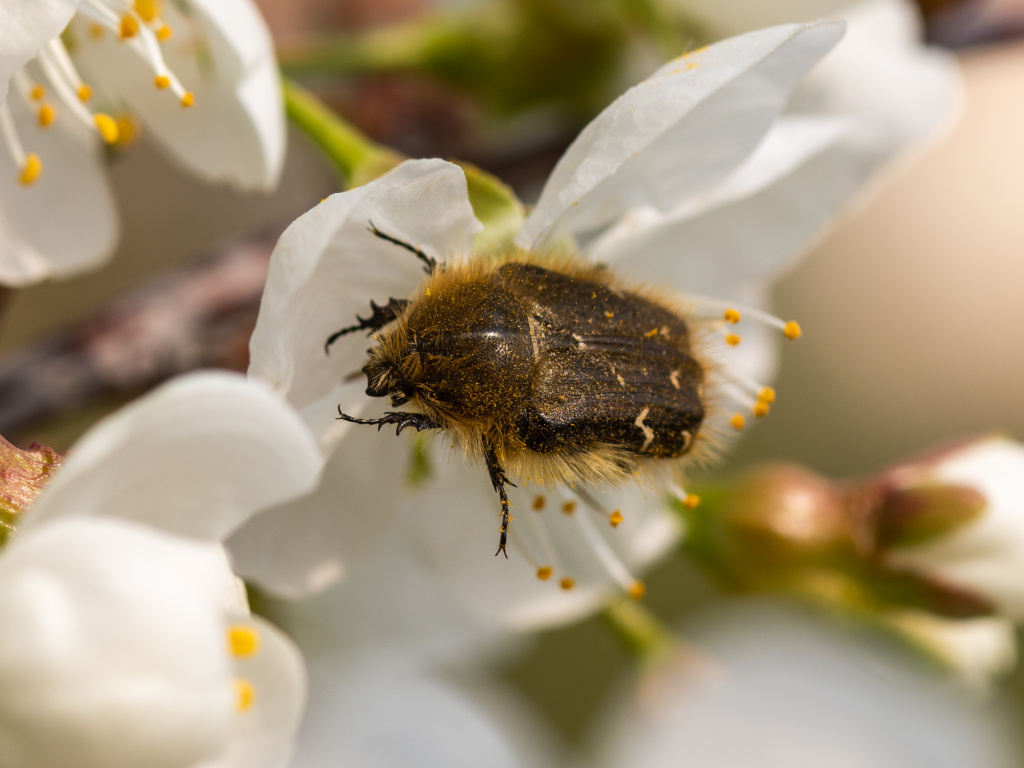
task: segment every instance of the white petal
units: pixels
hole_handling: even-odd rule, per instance
[[[65,519],[17,533],[0,558],[0,728],[0,763],[9,768],[131,768],[142,765],[160,768],[187,766],[224,749],[232,702],[221,609],[222,585],[230,576],[220,547],[181,539],[126,522],[100,519]]]
[[[1016,635],[1013,621],[1002,617],[987,617],[955,620],[937,617],[924,611],[908,611],[889,612],[885,618],[913,641],[928,650],[951,668],[970,685],[980,691],[987,691],[994,681],[1014,668],[1017,660]]]
[[[793,87],[842,36],[844,24],[837,21],[823,21],[812,24],[781,26],[730,39],[670,62],[645,81],[624,94],[589,124],[561,158],[516,242],[528,248],[557,226],[556,231],[582,232],[610,222],[631,207],[648,204],[664,210],[722,180],[756,145],[783,108]]]
[[[666,214],[651,208],[634,211],[595,242],[588,252],[589,258],[614,265],[619,271],[687,293],[734,299],[738,285],[760,283],[772,277],[786,261],[796,255],[836,207],[831,191],[842,195],[848,187],[839,184],[827,159],[822,159],[854,126],[849,118],[791,116],[779,119],[752,155],[723,182],[702,195],[693,196]]]
[[[0,104],[5,100],[10,79],[14,72],[35,56],[46,42],[58,36],[72,18],[78,6],[77,0],[33,0],[27,3],[22,0],[3,0],[0,4],[0,16],[3,20],[0,30]]]
[[[342,388],[338,385],[347,375],[361,371],[368,344],[365,333],[354,333],[337,341],[326,356],[323,345],[331,333],[356,323],[356,315],[369,316],[369,300],[381,302],[410,295],[424,280],[423,264],[410,252],[374,236],[367,228],[370,221],[382,231],[415,246],[441,260],[471,253],[473,235],[480,229],[468,200],[464,174],[457,166],[438,160],[409,161],[369,184],[332,196],[295,221],[283,234],[273,254],[260,312],[251,343],[250,376],[267,382],[307,415],[321,439],[337,439],[349,426],[335,421],[338,405],[353,416],[365,405],[364,384],[354,383]]]
[[[255,6],[243,0],[219,3],[192,3],[190,7],[164,3],[164,19],[176,32],[161,48],[167,66],[195,96],[194,106],[184,109],[170,89],[159,91],[153,84],[154,73],[123,43],[110,34],[97,40],[82,32],[74,58],[102,94],[114,103],[126,103],[142,120],[147,128],[188,170],[208,180],[229,182],[243,188],[271,190],[276,184],[283,162],[285,138],[283,106],[278,73],[270,36]]]
[[[391,768],[395,765],[444,768],[512,768],[527,764],[518,757],[525,750],[513,742],[500,720],[489,718],[481,708],[454,687],[428,675],[394,667],[371,658],[367,660],[352,659],[347,667],[337,662],[313,666],[313,688],[308,715],[299,738],[300,747],[293,768],[324,768],[341,765],[365,768]]]
[[[369,554],[392,525],[404,479],[404,466],[408,450],[405,435],[400,440],[392,434],[364,428],[351,431],[338,447],[324,469],[322,481],[312,494],[263,512],[236,531],[228,542],[238,573],[272,593],[297,599],[319,591],[345,576],[354,563]]]
[[[43,172],[30,187],[17,182],[21,171],[5,148],[0,145],[0,283],[17,286],[29,284],[50,277],[63,277],[98,265],[111,256],[117,243],[119,232],[115,204],[106,176],[101,150],[93,132],[74,118],[60,101],[55,101],[58,119],[45,130],[40,130],[34,113],[29,111],[22,98],[13,94],[8,101],[24,150],[39,155],[43,165]]]
[[[514,511],[509,536],[509,560],[495,555],[500,518],[500,503],[483,466],[469,465],[456,454],[447,465],[443,456],[435,460],[436,477],[407,503],[403,523],[428,568],[457,600],[486,623],[523,631],[567,624],[598,610],[605,600],[629,586],[616,582],[589,545],[576,516],[587,516],[616,558],[636,577],[675,542],[680,532],[677,518],[668,511],[659,494],[634,485],[606,491],[590,490],[609,513],[619,508],[625,520],[614,530],[607,519],[590,509],[567,489],[547,490],[528,486],[516,478],[510,478],[521,487],[507,489]],[[552,567],[553,575],[543,582],[536,575],[539,567]],[[545,498],[544,511],[535,513],[532,506],[537,495]],[[574,586],[567,590],[560,588],[561,578],[573,578]],[[561,511],[567,501],[576,507],[572,516]]]
[[[787,766],[794,768],[894,768],[898,766],[1001,768],[1012,765],[1009,734],[1000,728],[997,715],[920,672],[880,644],[871,645],[803,622],[796,615],[760,616],[748,609],[741,614],[734,610],[728,623],[707,615],[692,630],[702,648],[714,654],[718,674],[710,679],[692,674],[692,667],[664,665],[646,676],[645,685],[604,732],[612,738],[594,748],[601,766],[641,768]]]
[[[286,635],[268,622],[257,616],[246,618],[244,624],[255,627],[259,637],[259,647],[254,655],[236,659],[234,671],[235,676],[252,686],[254,697],[251,708],[235,713],[231,726],[227,753],[217,759],[194,768],[274,768],[287,765],[294,748],[294,738],[299,728],[307,693],[307,680],[305,666],[300,651]]]
[[[221,539],[254,513],[311,490],[317,479],[322,460],[314,440],[298,416],[262,387],[231,373],[198,373],[174,380],[95,425],[74,447],[54,479],[40,495],[25,520],[26,527],[63,515],[104,515],[146,522],[167,531],[203,538]]]
[[[963,485],[977,490],[985,497],[986,507],[977,521],[940,539],[917,546],[901,548],[891,554],[891,564],[923,571],[977,593],[995,602],[1001,611],[1015,620],[1024,618],[1024,446],[1008,439],[995,438],[973,444],[942,461],[927,478],[935,482]]]

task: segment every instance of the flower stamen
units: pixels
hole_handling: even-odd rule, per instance
[[[254,686],[248,681],[242,678],[236,678],[233,682],[235,693],[235,707],[238,712],[243,713],[249,711],[252,707],[254,703],[256,695]]]
[[[26,153],[22,145],[15,127],[9,104],[5,102],[0,105],[0,136],[16,166],[20,169],[17,179],[20,184],[24,186],[32,185],[42,172],[42,162],[36,153]]]
[[[254,655],[259,651],[260,645],[260,637],[258,632],[254,627],[246,625],[236,625],[229,628],[228,633],[228,639],[230,650],[233,656],[240,658],[244,658]]]
[[[633,577],[625,565],[619,558],[611,547],[598,531],[588,515],[575,515],[574,517],[591,551],[595,556],[598,562],[613,580],[620,585],[624,592],[629,593],[638,580]],[[585,492],[579,495],[582,501],[607,517],[611,517],[589,494]]]

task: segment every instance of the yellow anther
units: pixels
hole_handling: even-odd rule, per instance
[[[737,430],[742,430],[745,425],[745,418],[741,413],[737,413],[732,416],[730,420],[730,424]]]
[[[614,528],[623,522],[624,518],[620,510],[616,509],[611,514],[609,518],[610,525]]]
[[[154,79],[154,84],[157,88],[162,90],[168,88],[171,84],[170,78],[165,75],[157,75]]]
[[[255,700],[256,693],[252,684],[246,680],[241,678],[237,678],[233,681],[236,697],[235,706],[237,711],[242,712],[246,712],[251,709]]]
[[[763,401],[758,401],[754,406],[752,410],[753,415],[758,418],[762,418],[768,414],[770,410],[769,404]]]
[[[27,186],[33,184],[42,172],[43,168],[42,163],[38,155],[34,153],[28,153],[26,157],[18,179],[20,184]]]
[[[31,99],[38,101],[44,98],[46,92],[44,86],[37,84],[32,87],[30,91],[30,95]]]
[[[121,17],[118,34],[121,39],[127,39],[135,37],[139,31],[139,27],[138,22],[134,16],[130,14],[126,14]]]
[[[658,332],[658,331],[657,327],[644,334],[645,339],[646,338],[651,338],[655,336]]]
[[[785,324],[783,333],[786,337],[792,340],[799,338],[802,334],[802,330],[799,324],[795,321],[790,321]]]
[[[96,113],[94,116],[94,122],[97,129],[106,143],[111,144],[117,142],[120,134],[116,120],[108,114],[102,113]]]
[[[258,652],[260,645],[260,638],[258,632],[254,627],[245,625],[234,625],[228,631],[228,637],[231,653],[236,657],[246,657],[251,656]]]
[[[160,15],[161,7],[159,0],[135,0],[134,4],[134,8],[137,14],[146,22],[152,22]]]
[[[182,107],[190,107],[194,105],[194,94],[191,92],[186,92],[181,99],[181,103]]]
[[[725,338],[726,343],[732,346],[736,346],[740,344],[741,340],[741,336],[734,334],[728,334]]]
[[[549,566],[545,566],[537,569],[536,574],[537,578],[542,581],[547,580],[551,577],[553,573],[553,569]]]
[[[56,118],[56,110],[51,104],[45,104],[41,106],[37,115],[38,124],[44,128],[52,124]]]
[[[138,132],[138,127],[135,121],[127,114],[120,114],[115,118],[119,132],[117,143],[120,147],[130,144],[137,138]]]
[[[737,310],[733,309],[727,309],[724,314],[724,319],[730,323],[735,324],[739,322],[741,318],[740,314]]]
[[[682,501],[684,507],[691,511],[697,508],[701,501],[700,497],[694,494],[687,494]]]
[[[571,578],[565,577],[560,580],[559,584],[560,588],[567,591],[573,589],[575,586],[575,580]]]
[[[163,41],[169,40],[173,34],[173,30],[168,24],[163,24],[155,33],[158,40]]]
[[[574,513],[576,509],[576,502],[571,500],[563,503],[562,508],[562,512],[567,515],[570,515]]]
[[[631,598],[635,600],[639,600],[643,598],[646,592],[646,588],[643,582],[635,581],[629,586],[628,593]]]
[[[772,404],[776,398],[776,391],[771,387],[766,386],[759,391],[757,396],[759,401],[769,404]]]
[[[546,504],[546,500],[544,496],[539,495],[534,498],[532,505],[532,509],[539,512],[539,511],[543,510]]]
[[[103,37],[105,33],[105,28],[101,25],[94,22],[90,23],[88,32],[90,37],[93,39],[99,39]]]
[[[84,102],[88,101],[91,97],[93,92],[90,86],[83,84],[78,87],[77,91],[77,95],[80,101]]]

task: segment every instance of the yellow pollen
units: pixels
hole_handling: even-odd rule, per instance
[[[97,129],[106,143],[111,144],[117,142],[119,135],[119,131],[117,123],[114,118],[105,113],[96,113],[94,116],[94,121]]]
[[[546,501],[545,497],[541,495],[537,495],[534,499],[532,503],[532,509],[539,512],[545,507]]]
[[[89,36],[94,39],[99,39],[103,37],[105,33],[105,30],[103,26],[99,24],[94,22],[89,25]]]
[[[88,101],[91,97],[93,93],[91,87],[85,84],[83,84],[78,87],[77,91],[77,95],[80,101],[84,102]]]
[[[701,501],[700,497],[694,494],[687,494],[682,501],[683,506],[691,511],[697,508]]]
[[[754,406],[752,410],[753,415],[758,418],[762,418],[768,414],[770,409],[769,404],[763,401],[759,401]]]
[[[605,313],[606,318],[610,319],[614,317],[614,312],[609,311],[605,311],[604,315]]]
[[[129,115],[125,114],[121,114],[115,117],[118,129],[118,134],[117,144],[120,146],[125,146],[132,143],[137,137],[138,133],[137,125]]]
[[[785,324],[784,331],[784,335],[789,339],[794,340],[800,338],[802,334],[802,330],[799,324],[795,321],[790,321]]]
[[[171,84],[170,78],[164,75],[157,75],[154,79],[154,84],[157,88],[162,90],[168,88]]]
[[[570,515],[574,513],[576,508],[576,502],[570,500],[565,502],[562,506],[562,512],[567,515]]]
[[[160,14],[161,9],[159,0],[135,0],[134,7],[137,14],[146,22],[153,22]]]
[[[553,573],[553,569],[548,566],[537,568],[536,575],[537,578],[542,581],[547,580],[551,577]]]
[[[646,338],[651,338],[655,336],[658,332],[658,328],[656,328],[644,334],[645,339]]]
[[[130,14],[126,14],[121,17],[118,34],[121,39],[128,39],[136,36],[139,31],[138,21]]]
[[[562,589],[567,591],[573,589],[575,586],[575,580],[567,577],[560,580],[559,585]]]
[[[30,92],[30,97],[34,100],[38,101],[43,99],[45,96],[45,87],[39,84],[35,84],[32,88]]]
[[[260,638],[257,630],[253,627],[245,625],[236,625],[229,628],[228,633],[228,637],[231,653],[236,657],[246,657],[251,656],[258,652],[260,644]]]
[[[743,415],[739,413],[737,413],[732,416],[730,420],[730,424],[737,430],[742,430],[745,425],[745,419]]]
[[[724,314],[724,319],[730,323],[735,324],[739,322],[741,318],[740,314],[737,310],[733,309],[727,309]]]
[[[193,92],[185,92],[181,99],[181,106],[187,108],[193,106],[195,100]]]
[[[163,24],[155,33],[158,40],[163,41],[169,40],[173,34],[173,30],[168,24]]]
[[[643,598],[646,592],[646,588],[643,582],[635,581],[629,586],[628,593],[631,598],[635,600],[639,600]]]
[[[731,346],[736,346],[740,344],[741,340],[741,336],[734,334],[728,334],[725,338],[725,342]]]
[[[40,109],[37,116],[38,123],[41,127],[45,128],[52,124],[56,118],[56,110],[51,104],[43,104]]]
[[[431,292],[429,288],[427,288],[425,294],[426,296],[430,296],[431,294]]]
[[[610,525],[614,528],[618,526],[622,522],[624,518],[620,510],[617,509],[612,512],[609,518]]]
[[[238,712],[246,712],[250,710],[255,700],[255,690],[252,684],[246,680],[241,678],[237,678],[233,681],[236,697],[235,707]]]
[[[42,172],[43,168],[42,163],[38,155],[34,153],[28,153],[26,157],[19,176],[19,183],[26,186],[33,184]]]
[[[764,387],[759,391],[757,396],[759,401],[769,404],[772,404],[776,398],[776,391],[771,387]]]

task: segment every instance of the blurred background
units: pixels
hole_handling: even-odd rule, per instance
[[[751,431],[723,472],[771,459],[793,460],[834,478],[857,476],[951,438],[996,431],[1024,439],[1024,4],[1018,0],[920,0],[929,42],[954,50],[964,72],[963,114],[929,145],[888,170],[773,288],[778,315],[800,320],[805,338],[784,348],[773,415]],[[257,0],[277,43],[283,66],[369,136],[412,156],[458,157],[499,175],[529,202],[577,130],[615,95],[654,69],[674,45],[686,50],[749,28],[828,15],[842,4],[810,1],[675,0],[669,33],[649,13],[654,4],[574,0],[519,2],[508,19],[480,13],[480,38],[466,40],[463,48],[406,57],[390,48],[408,26],[422,25],[438,8],[426,0]],[[278,234],[293,218],[339,188],[332,170],[300,134],[292,134],[282,183],[274,194],[262,195],[211,186],[178,170],[144,136],[110,162],[123,231],[117,254],[103,269],[76,278],[8,292],[0,333],[0,430],[20,446],[37,440],[63,451],[98,416],[176,372],[206,364],[245,369],[248,336],[258,308],[260,272]],[[501,664],[500,674],[565,742],[578,745],[600,728],[602,713],[630,667],[630,657],[599,619],[541,635]],[[724,648],[764,620],[778,627],[778,608],[759,598],[725,598],[701,571],[683,557],[671,557],[648,577],[648,606],[665,621],[697,635],[722,621],[723,603],[729,603],[729,630]],[[252,259],[246,285],[215,303],[186,341],[175,337],[162,349],[160,329],[174,331],[173,307],[148,318],[146,329],[131,328],[132,309],[193,270],[235,253]],[[995,739],[1012,742],[1023,721],[1024,676],[1017,672],[988,697],[966,697],[952,720],[1006,724]],[[81,386],[34,400],[26,394],[26,366],[58,380],[62,369],[44,367],[47,355],[58,349],[88,350]],[[847,642],[931,680],[942,674],[878,632],[843,622],[843,639],[813,640],[824,648]],[[146,364],[118,359],[117,342],[127,336],[153,352]],[[836,629],[812,610],[797,609],[802,621],[832,634]],[[507,54],[521,64],[511,72],[494,51],[499,31]],[[440,3],[445,13],[474,13],[472,1]],[[1016,755],[976,764],[1024,765],[1024,747]],[[858,765],[928,765],[909,761],[888,763],[867,755]],[[960,731],[922,726],[925,739]],[[735,623],[749,607],[751,624]],[[783,632],[778,647],[797,642]]]

